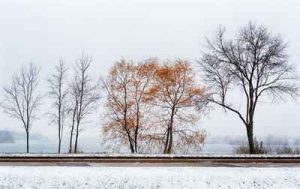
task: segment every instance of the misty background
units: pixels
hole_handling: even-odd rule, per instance
[[[72,63],[81,55],[82,51],[93,57],[91,73],[95,80],[104,77],[113,63],[121,58],[136,61],[140,61],[152,57],[156,57],[160,59],[170,59],[181,58],[189,60],[198,72],[197,61],[201,56],[201,51],[205,49],[205,37],[212,38],[220,25],[227,27],[227,37],[234,37],[236,31],[250,21],[265,25],[274,34],[280,34],[289,44],[288,51],[290,63],[296,66],[299,74],[300,62],[300,4],[299,0],[164,0],[83,0],[0,0],[0,84],[1,88],[9,83],[13,74],[18,73],[23,65],[33,62],[41,68],[39,92],[46,95],[40,108],[39,119],[34,122],[31,131],[31,146],[32,152],[56,152],[57,144],[56,127],[50,124],[46,114],[50,107],[49,99],[46,94],[48,89],[46,81],[61,57],[64,59],[69,68],[69,77],[72,73]],[[300,132],[300,105],[298,101],[273,102],[265,98],[257,110],[254,129],[254,134],[259,138],[266,138],[271,136],[296,141]],[[217,107],[198,122],[208,135],[208,141],[230,141],[244,137],[246,133],[244,126],[234,114],[226,113],[221,109]],[[25,151],[25,133],[23,128],[17,120],[0,111],[0,152]],[[89,152],[96,152],[103,151],[101,143],[102,105],[100,104],[94,115],[90,116],[79,138],[79,145],[81,150]],[[221,152],[220,148],[213,147],[208,150],[205,146],[204,151],[209,152]],[[66,126],[64,138],[68,137],[68,126]],[[238,92],[233,99],[239,100]],[[68,140],[64,140],[65,148]]]

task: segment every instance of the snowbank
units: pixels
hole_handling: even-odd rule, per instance
[[[45,189],[68,188],[72,188],[91,189],[95,188],[120,189],[118,188],[131,189],[135,188],[142,189],[160,189],[186,189],[215,188],[221,189],[226,188],[242,189],[255,188],[290,189],[300,188],[300,168],[245,168],[211,167],[120,167],[46,167],[48,166],[37,167],[21,166],[19,167],[4,166],[0,168],[0,188],[8,188],[12,189],[23,188],[41,188]]]

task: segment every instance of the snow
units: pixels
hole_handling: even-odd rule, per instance
[[[67,188],[74,188],[89,189],[98,188],[117,189],[121,188],[126,189],[160,189],[187,189],[216,188],[220,189],[227,188],[241,189],[256,188],[291,189],[300,188],[300,167],[289,168],[285,167],[277,168],[263,168],[253,167],[249,168],[225,167],[75,167],[53,166],[2,166],[0,169],[0,188],[8,188],[12,189],[23,188],[42,188],[46,189]]]

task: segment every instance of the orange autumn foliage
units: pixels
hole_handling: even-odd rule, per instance
[[[106,103],[107,112],[106,117],[107,121],[103,128],[103,133],[108,141],[112,141],[114,145],[117,142],[128,145],[132,153],[136,153],[146,149],[153,151],[152,147],[162,149],[164,153],[170,153],[184,149],[194,147],[200,150],[205,138],[205,133],[196,126],[199,117],[199,113],[196,109],[197,105],[204,97],[205,89],[197,85],[192,67],[187,61],[181,60],[163,62],[161,65],[157,59],[149,59],[137,64],[123,60],[116,63],[111,69],[109,75],[104,83],[107,92]]]
[[[193,145],[197,145],[200,150],[201,144],[204,144],[205,133],[202,131],[195,125],[199,118],[199,114],[196,109],[198,103],[200,103],[204,97],[205,90],[196,84],[194,72],[191,66],[186,60],[180,60],[173,61],[168,61],[159,66],[155,73],[155,83],[152,90],[156,91],[154,103],[161,109],[160,114],[163,123],[158,126],[161,129],[155,129],[162,131],[163,134],[158,135],[161,137],[154,137],[155,141],[163,144],[163,153],[173,153],[177,149],[178,149]]]
[[[136,153],[140,151],[139,141],[146,125],[148,123],[147,119],[146,112],[150,107],[148,103],[153,97],[151,90],[149,90],[153,80],[154,72],[157,66],[154,59],[150,59],[138,64],[136,64],[122,60],[114,65],[111,69],[108,77],[105,82],[105,88],[107,92],[106,104],[108,121],[103,128],[104,135],[109,139],[116,142],[118,140],[124,144],[128,144],[129,148],[132,153]]]

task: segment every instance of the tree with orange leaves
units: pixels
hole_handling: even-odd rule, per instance
[[[141,146],[139,146],[139,141],[142,140],[142,135],[148,123],[146,113],[151,107],[149,101],[151,101],[153,97],[149,90],[153,80],[155,70],[157,66],[154,60],[149,59],[139,64],[135,64],[132,62],[127,62],[126,60],[122,60],[116,63],[111,69],[107,79],[104,82],[104,86],[106,90],[106,104],[107,112],[106,117],[107,121],[103,127],[103,133],[107,141],[113,141],[114,145],[118,141],[123,144],[127,144],[129,146],[131,153],[136,153],[141,150]]]
[[[181,151],[185,150],[185,147],[190,148],[193,146],[199,149],[204,142],[205,137],[205,133],[195,125],[199,118],[199,114],[196,108],[198,103],[203,103],[205,98],[204,99],[205,90],[197,85],[195,81],[195,78],[191,64],[184,60],[177,60],[175,61],[169,61],[164,63],[157,68],[154,75],[154,81],[155,83],[150,90],[155,97],[153,99],[153,103],[159,110],[158,116],[161,120],[157,126],[159,127],[152,130],[155,131],[149,135],[149,139],[154,142],[157,142],[163,146],[163,152],[167,154],[175,152],[176,150]]]

